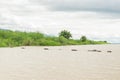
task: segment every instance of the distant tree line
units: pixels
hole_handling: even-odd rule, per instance
[[[7,47],[22,46],[54,46],[69,45],[81,45],[85,44],[83,45],[88,44],[105,44],[108,42],[106,41],[97,41],[89,40],[85,37],[87,36],[82,36],[80,39],[76,40],[72,39],[72,35],[69,31],[65,30],[64,30],[59,33],[59,37],[51,36],[47,36],[42,33],[38,32],[24,32],[18,31],[4,30],[0,30],[0,47]]]

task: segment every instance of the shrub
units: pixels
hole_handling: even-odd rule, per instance
[[[59,46],[61,44],[58,42],[56,42],[52,40],[40,39],[38,43],[39,45],[46,46]]]
[[[67,45],[68,41],[65,37],[61,36],[59,38],[59,42],[64,45]]]
[[[27,38],[23,41],[22,45],[27,46],[28,46],[32,45],[33,41],[29,36],[28,38]]]

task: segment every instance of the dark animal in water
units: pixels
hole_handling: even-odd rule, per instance
[[[44,50],[50,50],[48,48],[44,48]]]
[[[72,51],[77,51],[77,49],[72,49]]]
[[[103,52],[100,50],[92,49],[94,50],[87,50],[90,52]]]
[[[108,51],[106,52],[111,53],[113,51]]]
[[[25,47],[21,47],[21,49],[25,49]]]

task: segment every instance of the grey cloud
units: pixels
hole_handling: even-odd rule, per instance
[[[93,11],[108,12],[120,12],[120,7],[119,3],[120,5],[120,0],[30,0],[33,2],[37,4],[43,4],[47,6],[52,10],[61,11]]]

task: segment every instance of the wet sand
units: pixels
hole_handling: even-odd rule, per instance
[[[21,47],[9,48],[0,48],[0,80],[120,80],[120,45],[83,45],[79,46],[68,46],[48,47],[44,47],[46,46],[40,47],[33,47],[35,46],[22,48]],[[90,50],[94,50],[96,49],[102,51],[100,52],[88,51]],[[108,51],[113,51],[111,52],[106,52]]]

